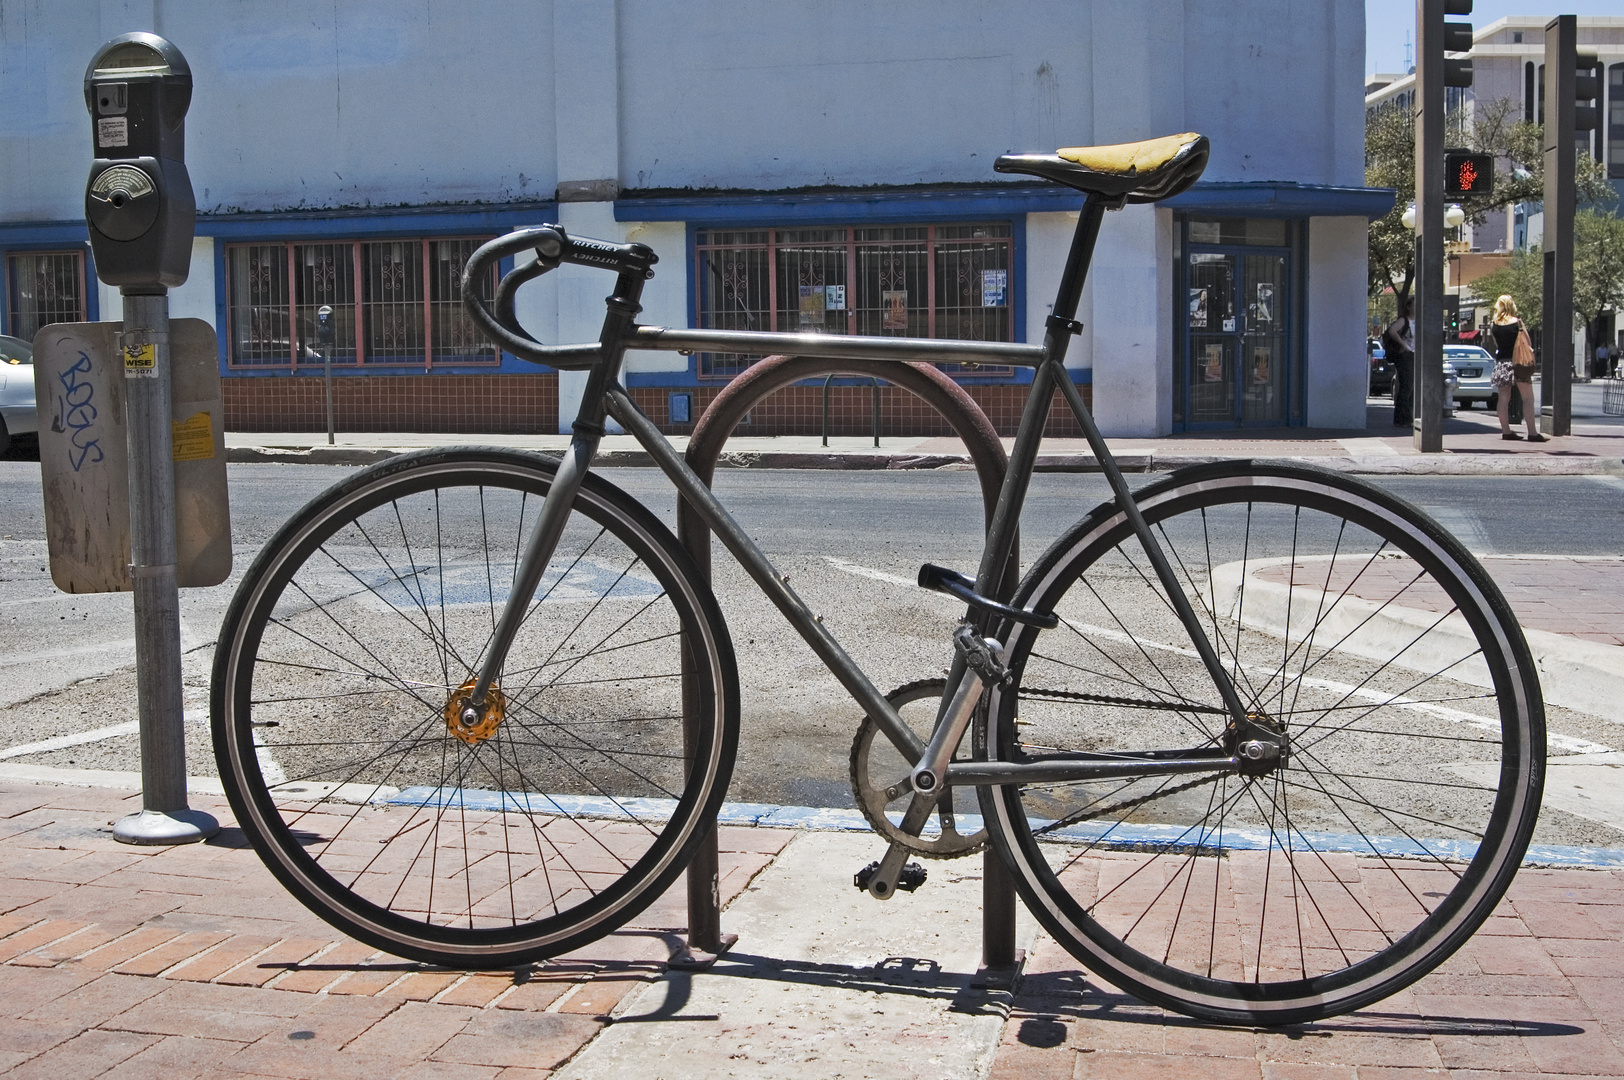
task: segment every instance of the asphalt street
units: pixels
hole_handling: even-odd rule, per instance
[[[955,471],[861,472],[735,470],[718,473],[716,491],[879,686],[887,688],[938,675],[948,660],[947,635],[961,609],[956,602],[912,585],[921,561],[974,571],[982,510],[975,474]],[[54,589],[48,575],[37,463],[0,461],[0,504],[8,508],[0,532],[0,758],[60,768],[137,768],[130,599],[125,595],[65,596]],[[847,756],[861,713],[725,554],[717,555],[714,584],[737,648],[742,676],[744,729],[731,799],[812,806],[851,806]],[[1386,488],[1424,508],[1481,554],[1617,555],[1624,516],[1624,482],[1614,477],[1424,477],[1379,478]],[[231,465],[235,569],[226,585],[181,594],[189,768],[195,776],[215,774],[205,717],[212,644],[235,583],[264,541],[305,501],[351,471],[342,466]],[[1026,562],[1107,493],[1103,478],[1092,474],[1039,474],[1033,481],[1022,531]],[[649,469],[613,469],[605,475],[673,524],[675,496],[664,477]],[[1610,721],[1552,710],[1551,730],[1571,738],[1616,745],[1624,740]],[[1624,846],[1624,830],[1594,826],[1574,832],[1554,813],[1541,821],[1550,841]]]

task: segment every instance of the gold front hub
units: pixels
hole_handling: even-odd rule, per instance
[[[491,738],[500,726],[504,715],[504,699],[497,685],[492,685],[486,695],[483,709],[473,706],[472,693],[477,679],[471,678],[450,695],[444,713],[447,728],[451,735],[470,745],[475,745]]]

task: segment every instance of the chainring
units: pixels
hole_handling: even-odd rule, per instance
[[[850,757],[850,781],[857,805],[876,833],[922,857],[938,859],[957,858],[973,854],[985,848],[988,837],[985,827],[970,835],[959,833],[954,812],[954,788],[946,789],[935,810],[940,836],[908,836],[886,816],[888,805],[904,811],[914,794],[906,782],[911,767],[893,747],[873,718],[864,716],[853,742]],[[927,737],[935,717],[935,708],[945,691],[945,680],[938,678],[908,683],[887,695],[887,700],[901,712],[904,706],[918,702],[929,702],[932,706],[913,727],[923,737]],[[904,789],[888,799],[887,788],[895,790],[899,784]],[[883,769],[882,775],[875,775],[875,769]]]

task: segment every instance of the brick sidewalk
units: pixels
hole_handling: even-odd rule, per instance
[[[167,849],[129,848],[111,841],[109,823],[138,805],[138,798],[117,791],[6,783],[0,790],[0,1012],[0,1072],[19,1078],[213,1078],[238,1077],[489,1080],[543,1077],[597,1036],[622,998],[662,975],[684,922],[681,882],[631,927],[559,960],[510,972],[454,972],[396,960],[344,939],[292,901],[244,846],[221,800],[193,797],[228,826],[214,843]],[[1495,918],[1460,952],[1416,987],[1349,1017],[1272,1032],[1205,1025],[1139,1003],[1097,983],[1044,936],[1037,941],[991,1066],[994,1078],[1242,1077],[1263,1079],[1420,1080],[1427,1077],[1624,1076],[1624,870],[1524,870]],[[733,898],[782,851],[792,834],[776,830],[723,828],[723,902]],[[896,1034],[876,1028],[859,1036],[887,1040]],[[797,1074],[824,1076],[810,1059]]]
[[[1451,959],[1414,987],[1354,1014],[1312,1024],[1273,1030],[1217,1027],[1144,1005],[1078,973],[1074,961],[1046,938],[1034,952],[1013,1005],[991,1075],[996,1080],[1133,1080],[1140,1077],[1230,1080],[1428,1080],[1434,1077],[1511,1080],[1527,1077],[1624,1077],[1624,871],[1524,869],[1495,916]]]
[[[595,1037],[622,996],[663,973],[687,919],[682,880],[626,930],[545,964],[494,973],[451,971],[398,960],[347,939],[303,909],[268,874],[233,826],[224,801],[193,796],[192,805],[215,814],[226,826],[211,843],[173,848],[131,848],[112,841],[110,822],[139,807],[139,797],[111,790],[0,784],[0,973],[0,1073],[17,1078],[146,1077],[165,1078],[248,1076],[385,1080],[390,1077],[519,1078],[544,1076]],[[786,831],[724,828],[721,832],[723,902],[730,901],[790,838]]]

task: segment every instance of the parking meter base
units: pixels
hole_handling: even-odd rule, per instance
[[[203,811],[184,808],[170,811],[145,810],[126,816],[114,824],[113,833],[115,839],[123,843],[148,846],[189,844],[206,840],[218,833],[220,826],[215,817]]]

